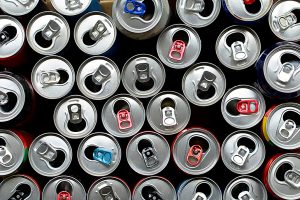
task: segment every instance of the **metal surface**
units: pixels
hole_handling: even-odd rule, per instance
[[[92,1],[93,0],[48,0],[46,1],[50,1],[50,2],[54,9],[61,14],[68,16],[73,16],[81,14],[88,9]]]
[[[39,0],[0,0],[0,7],[4,12],[14,16],[20,16],[25,15],[31,12],[31,11],[35,9],[39,2]]]

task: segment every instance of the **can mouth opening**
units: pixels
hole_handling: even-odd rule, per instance
[[[175,101],[173,99],[169,98],[165,98],[161,103],[161,109],[165,108],[166,107],[171,107],[175,109],[176,105],[175,106]]]
[[[284,182],[285,180],[285,173],[288,171],[293,169],[292,165],[289,163],[282,163],[284,164],[280,165],[276,172],[276,176],[277,180]]]
[[[234,199],[239,199],[239,195],[243,192],[246,191],[248,191],[249,193],[250,189],[248,185],[249,184],[244,183],[240,183],[238,184],[234,187],[232,189],[231,194]]]
[[[211,195],[212,191],[211,186],[209,184],[205,183],[200,183],[196,188],[196,193],[200,192],[204,194],[205,194],[206,197],[209,197]]]
[[[87,125],[87,124],[84,118],[78,123],[73,123],[69,120],[67,125],[69,130],[73,132],[79,132],[85,129]]]
[[[136,88],[141,91],[146,91],[152,89],[154,85],[154,80],[150,77],[149,81],[145,82],[141,82],[137,80],[135,84]]]
[[[62,84],[66,83],[69,79],[69,75],[67,71],[63,70],[59,70],[58,68],[57,72],[59,73],[60,78],[57,84],[61,85]]]
[[[94,93],[95,93],[99,92],[102,88],[102,83],[101,85],[95,84],[95,82],[93,80],[93,75],[89,75],[91,76],[87,76],[85,80],[85,85],[89,91],[90,91]]]
[[[0,110],[3,112],[8,113],[12,111],[16,106],[18,101],[18,97],[12,92],[8,92],[6,93],[8,101],[5,104],[1,105],[0,106]]]
[[[200,11],[200,15],[204,17],[209,17],[207,16],[211,15],[214,10],[214,4],[213,0],[205,0],[205,4],[204,9],[201,13]]]
[[[65,192],[63,191],[68,192],[71,194],[72,194],[73,189],[72,184],[68,181],[62,181],[57,185],[56,189],[56,193],[59,194],[61,192]]]
[[[117,100],[114,105],[113,109],[115,114],[117,115],[117,113],[121,110],[126,110],[130,112],[130,108],[128,103],[124,100]]]
[[[260,0],[244,0],[244,4],[247,11],[252,14],[258,14],[256,13],[260,12],[261,8],[262,8],[262,4],[261,4]]]
[[[195,145],[200,145],[202,149],[203,153],[207,152],[207,151],[209,148],[209,144],[207,140],[201,137],[192,137],[189,141],[189,146],[191,147]]]
[[[148,147],[153,148],[153,146],[150,140],[146,139],[143,139],[139,141],[138,144],[138,150],[141,154],[143,150],[148,148],[150,148]]]
[[[57,159],[53,159],[55,160],[49,162],[49,163],[52,167],[57,168],[59,167],[64,163],[66,156],[64,152],[60,150],[56,150],[57,155],[56,158]]]
[[[27,184],[22,184],[18,185],[15,191],[15,193],[8,199],[17,199],[21,198],[22,199],[26,199],[31,193],[31,187]]]
[[[178,40],[181,40],[182,41],[187,45],[189,41],[189,36],[187,32],[187,31],[184,30],[180,30],[178,31],[174,34],[172,39],[173,41],[174,42]]]
[[[280,59],[282,64],[287,63],[289,63],[300,62],[299,56],[298,58],[296,55],[288,53],[286,53],[282,55]]]
[[[88,158],[90,160],[94,160],[93,153],[94,155],[94,151],[99,147],[95,146],[88,146],[84,151],[84,153],[87,159]]]
[[[38,45],[43,48],[49,48],[52,44],[53,41],[51,40],[53,39],[49,40],[45,39],[43,36],[42,30],[38,32],[37,32],[35,36],[35,40]]]
[[[16,27],[10,25],[5,27],[0,31],[0,45],[2,45],[6,44],[14,39],[17,35],[17,31]]]
[[[245,43],[245,39],[246,40],[244,35],[241,33],[236,32],[234,33],[233,33],[229,35],[228,36],[226,39],[226,43],[229,47],[235,42],[239,41],[243,43]]]
[[[144,188],[143,186],[141,193],[142,197],[146,200],[155,199],[161,199],[159,195],[158,196],[158,192],[154,187],[150,186],[145,186]],[[150,198],[151,197],[153,198]]]
[[[154,0],[144,0],[143,3],[144,3],[146,7],[146,11],[144,15],[141,18],[147,21],[149,21],[154,17],[155,9],[155,5],[153,1]]]
[[[82,41],[85,45],[90,46],[91,46],[98,42],[98,40],[93,40],[90,36],[89,31],[87,31],[83,36]]]
[[[297,128],[299,128],[300,126],[300,117],[299,113],[292,111],[288,111],[283,114],[283,119],[284,121],[289,120],[293,120],[295,123]]]
[[[211,98],[215,95],[216,91],[215,87],[214,86],[213,84],[207,91],[203,91],[199,89],[197,89],[197,96],[201,99],[206,100]]]
[[[0,138],[0,146],[6,146],[6,141],[2,138]]]
[[[226,111],[230,114],[236,116],[240,115],[240,114],[236,108],[237,107],[237,103],[241,100],[237,99],[235,99],[230,101],[229,101],[226,106]]]
[[[300,9],[296,9],[291,12],[296,16],[297,20],[296,24],[297,23],[300,23]]]
[[[238,148],[240,146],[244,146],[248,148],[250,152],[250,153],[254,152],[256,148],[256,144],[255,143],[252,139],[244,137],[240,138],[237,142],[237,144]]]

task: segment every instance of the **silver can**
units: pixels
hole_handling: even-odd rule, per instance
[[[117,90],[120,84],[120,72],[118,67],[110,58],[99,56],[89,58],[82,63],[77,72],[76,79],[79,90],[87,97],[94,100],[102,100],[107,98],[113,95]]]
[[[40,200],[41,192],[39,187],[36,181],[31,178],[31,177],[23,175],[15,175],[7,178],[2,181],[0,185],[0,189],[1,199],[17,199],[36,200]]]
[[[48,9],[55,11],[56,11],[61,14],[67,16],[74,16],[79,15],[85,12],[89,8],[92,3],[93,0],[44,0]]]
[[[188,174],[195,175],[200,175],[206,173],[212,169],[216,164],[219,159],[220,155],[220,147],[219,143],[213,134],[208,131],[201,128],[190,128],[192,129],[187,129],[181,132],[175,139],[172,146],[173,158],[177,166],[184,172]]]
[[[77,154],[77,158],[80,165],[83,170],[87,173],[94,176],[106,176],[112,173],[118,166],[121,160],[121,148],[117,140],[112,136],[108,134],[104,133],[95,133],[88,136],[82,140],[78,148]]]
[[[189,101],[195,105],[200,106],[209,106],[214,104],[220,100],[224,94],[226,89],[226,79],[224,74],[220,68],[215,65],[211,63],[207,63],[201,62],[203,63],[198,63],[189,68],[184,75],[182,81],[182,88],[184,95]]]
[[[136,98],[130,95],[126,94],[120,94],[114,96],[107,101],[103,107],[101,115],[103,125],[108,132],[113,135],[121,138],[130,137],[139,132],[142,127],[143,127],[145,119],[145,111],[142,102]]]
[[[232,26],[225,29],[219,36],[216,42],[215,50],[218,58],[222,64],[231,69],[236,70],[241,70],[249,67],[255,63],[258,58],[260,54],[261,48],[261,43],[259,37],[254,30],[248,27],[244,26]]]
[[[155,200],[163,200],[161,199],[168,200],[177,200],[176,192],[174,187],[171,182],[170,182],[166,179],[162,177],[154,176],[150,177],[148,177],[143,179],[135,186],[132,197],[132,200],[150,200],[148,199]]]
[[[260,92],[255,88],[251,86],[247,85],[238,85],[228,90],[224,96],[221,103],[221,111],[224,118],[227,123],[236,128],[243,129],[247,129],[252,127],[258,124],[262,119],[265,113],[266,107],[264,98]]]
[[[108,51],[113,45],[116,39],[117,33],[116,27],[111,17],[101,12],[89,12],[80,18],[77,22],[75,26],[74,33],[74,37],[76,45],[85,53],[91,55],[99,55],[104,53]]]
[[[201,40],[197,32],[192,28],[188,26],[181,24],[175,24],[166,28],[160,35],[157,41],[157,45],[156,47],[158,56],[163,63],[169,67],[179,69],[188,67],[194,63],[198,58],[200,54],[201,50]]]
[[[168,0],[152,0],[148,1],[132,0],[117,0],[113,2],[112,13],[113,20],[114,20],[119,31],[123,34],[133,39],[141,40],[148,39],[157,35],[163,30],[168,23],[171,13],[169,5]]]
[[[72,159],[72,149],[70,144],[67,139],[60,135],[55,133],[46,133],[37,137],[32,143],[29,149],[29,161],[33,169],[38,173],[44,176],[51,177],[57,176],[63,173],[67,170],[71,163]]]
[[[0,0],[0,6],[1,10],[10,15],[17,16],[21,16],[29,13],[38,5],[39,1],[40,0],[17,0],[13,1],[5,0]]]
[[[300,9],[300,2],[297,0],[280,0],[282,1],[277,1],[272,7],[269,14],[269,24],[270,28],[275,35],[279,38],[283,40],[292,41],[299,41],[300,39],[300,24],[297,19],[298,15],[296,12]]]
[[[54,122],[57,129],[61,134],[68,138],[75,139],[83,138],[84,137],[91,133],[96,125],[97,121],[97,112],[96,108],[92,102],[86,98],[82,96],[76,95],[71,95],[64,99],[59,102],[55,109],[54,114]]]
[[[157,174],[163,170],[167,165],[169,161],[170,157],[170,148],[168,143],[166,139],[162,136],[155,132],[150,131],[146,131],[134,136],[129,142],[126,149],[126,158],[128,163],[133,170],[139,174],[149,176]]]
[[[130,94],[139,98],[147,98],[153,96],[159,92],[162,88],[164,84],[166,76],[165,70],[163,64],[155,57],[149,54],[139,54],[130,58],[125,64],[122,70],[122,81],[125,88]]]
[[[188,199],[195,200],[222,200],[222,193],[218,185],[213,180],[203,177],[205,178],[192,178],[185,181],[180,185],[178,190],[177,192],[178,200],[184,200]]]
[[[239,130],[241,131],[236,131],[231,134],[227,136],[222,145],[221,150],[221,155],[224,165],[231,171],[238,174],[249,174],[257,170],[263,163],[265,158],[266,150],[263,142],[259,136],[253,132],[245,130]]]
[[[86,200],[86,192],[82,184],[78,180],[73,177],[67,176],[57,176],[49,181],[45,186],[42,193],[42,200],[47,200],[54,199],[52,200],[61,199],[67,199],[82,200]]]
[[[31,80],[33,87],[38,94],[43,97],[47,99],[57,99],[63,97],[69,93],[73,87],[75,80],[75,72],[70,62],[65,59],[65,58],[57,56],[48,56],[41,59],[37,62],[32,70],[31,76]]]
[[[109,177],[102,178],[93,183],[90,188],[87,195],[87,200],[93,200],[97,199],[102,200],[119,200],[117,199],[124,200],[131,200],[131,193],[130,189],[126,183],[122,180],[116,177],[109,176]]]
[[[227,185],[223,194],[223,199],[226,200],[238,199],[241,200],[247,199],[262,200],[268,200],[268,195],[266,190],[264,186],[260,180],[254,177],[250,176],[240,176],[234,179]]]
[[[212,0],[212,2],[206,2],[203,0],[178,0],[176,3],[176,7],[177,13],[181,20],[186,24],[193,27],[198,28],[205,27],[209,25],[215,21],[219,14],[221,9],[221,0]]]
[[[148,122],[153,129],[157,132],[166,135],[171,135],[176,134],[184,129],[187,125],[190,119],[191,111],[189,103],[184,96],[176,92],[170,92],[162,92],[153,97],[148,104],[146,113]]]
[[[42,12],[34,16],[30,21],[27,27],[26,32],[27,40],[32,49],[38,53],[44,55],[51,55],[59,53],[66,47],[69,41],[70,35],[70,28],[65,18],[57,13],[48,11],[46,12]]]

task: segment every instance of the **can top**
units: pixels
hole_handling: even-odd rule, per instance
[[[268,183],[272,191],[278,196],[283,199],[290,200],[299,199],[300,197],[299,179],[300,161],[300,155],[296,153],[287,153],[282,155],[277,158],[272,162],[268,171]],[[281,173],[281,175],[278,174]]]
[[[170,26],[163,30],[158,39],[156,49],[157,49],[157,53],[161,61],[166,65],[172,68],[178,69],[185,68],[193,64],[198,58],[200,54],[201,50],[201,40],[197,32],[192,28],[186,25],[182,24],[175,24]]]
[[[23,85],[15,78],[10,75],[4,73],[0,73],[0,122],[7,122],[17,117],[23,109],[23,108],[25,104],[25,91]]]
[[[20,167],[23,162],[25,155],[25,148],[23,143],[21,139],[13,132],[9,130],[6,130],[0,129],[0,143],[1,141],[0,150],[1,153],[0,158],[0,176],[3,176],[11,174],[15,172]]]
[[[37,5],[39,2],[39,0],[17,0],[13,1],[5,0],[0,0],[0,7],[4,12],[14,16],[19,16],[27,14],[33,10]]]
[[[61,14],[68,16],[73,16],[78,15],[84,12],[90,5],[92,1],[93,0],[50,0],[51,3],[55,10]]]
[[[63,50],[69,41],[70,35],[70,28],[65,18],[58,13],[49,11],[45,11],[38,14],[33,17],[28,24],[26,31],[27,40],[32,49],[37,52],[43,55],[51,55],[56,54]],[[62,2],[62,0],[58,0]]]
[[[241,70],[249,67],[255,63],[258,58],[260,54],[261,48],[261,43],[259,37],[254,30],[248,27],[244,26],[238,26],[234,25],[227,28],[220,34],[216,42],[216,46],[215,47],[217,56],[221,63],[227,67],[234,70]]]
[[[90,55],[99,55],[104,53],[110,49],[113,45],[116,39],[117,33],[116,27],[111,17],[101,12],[89,12],[80,18],[77,22],[75,26],[74,32],[74,36],[75,42],[80,49],[84,52]]]
[[[25,34],[24,29],[20,22],[16,19],[10,16],[6,15],[0,15],[0,37],[1,35],[0,44],[0,59],[7,58],[8,58],[18,53],[23,46],[25,39]],[[3,0],[2,1],[0,0],[0,5]]]
[[[182,81],[182,89],[185,96],[189,101],[195,105],[200,106],[209,106],[214,104],[220,100],[224,94],[226,89],[226,79],[224,74],[220,68],[215,65],[210,63],[206,63],[202,62],[203,63],[198,63],[189,68],[184,75]]]
[[[67,139],[60,135],[55,133],[45,133],[38,136],[32,143],[29,150],[29,160],[32,167],[35,171],[44,176],[51,177],[57,176],[63,173],[70,166],[72,159],[72,149],[70,144]]]
[[[79,90],[87,97],[96,100],[102,100],[107,98],[111,96],[115,93],[119,86],[120,82],[120,72],[118,66],[110,59],[106,57],[98,56],[97,56],[86,59],[80,66],[77,72],[76,79]]]
[[[102,200],[106,200],[107,197],[113,197],[113,199],[130,200],[131,200],[131,192],[127,184],[122,180],[116,177],[109,176],[104,178],[99,179],[92,184],[88,192],[87,199],[88,200],[92,200],[96,199]],[[99,198],[100,195],[100,199]]]
[[[162,63],[155,57],[149,54],[139,54],[130,58],[125,64],[122,70],[122,81],[125,88],[130,94],[139,98],[147,98],[152,96],[156,94],[160,91],[164,84],[166,75],[164,67]],[[150,84],[153,80],[153,86],[149,89],[144,85]],[[139,87],[136,87],[138,83],[143,84]]]
[[[291,93],[296,92],[300,90],[300,73],[298,73],[300,70],[300,45],[293,43],[285,43],[275,48],[268,54],[264,63],[263,70],[264,76],[267,82],[271,87],[280,92],[285,93]]]
[[[221,9],[221,1],[219,0],[212,0],[212,8],[206,4],[204,0],[196,1],[198,0],[178,0],[176,3],[176,7],[177,13],[181,20],[186,24],[193,27],[198,28],[204,27],[209,25],[215,21],[219,14]]]
[[[265,147],[263,142],[259,136],[253,132],[245,130],[239,130],[241,131],[236,131],[229,135],[224,141],[222,145],[221,155],[224,165],[230,170],[235,173],[240,174],[249,174],[255,171],[263,164],[265,157],[266,152]]]
[[[300,9],[300,2],[296,0],[280,0],[282,1],[277,1],[272,7],[269,14],[269,24],[272,31],[277,37],[283,40],[292,41],[299,41],[300,39],[300,24],[297,19],[298,16],[293,12],[295,12]]]
[[[62,97],[68,94],[71,90],[74,84],[75,80],[75,72],[70,62],[65,59],[65,58],[57,56],[48,56],[39,60],[35,65],[32,71],[31,76],[31,80],[33,87],[38,94],[45,98],[50,99],[57,99]]]
[[[13,175],[3,180],[0,185],[0,190],[1,198],[6,199],[15,199],[20,198],[20,195],[23,197],[21,197],[22,199],[31,200],[40,200],[40,190],[37,184],[31,177],[23,175]]]

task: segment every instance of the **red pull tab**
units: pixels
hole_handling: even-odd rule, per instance
[[[72,200],[72,197],[70,193],[65,191],[63,191],[59,193],[57,197],[57,200]]]
[[[173,42],[171,49],[169,53],[169,57],[174,60],[179,61],[181,61],[184,55],[186,47],[186,44],[181,40],[177,40]]]
[[[187,156],[186,160],[188,164],[194,167],[199,165],[203,154],[203,151],[200,145],[193,145],[190,149]]]
[[[259,105],[257,100],[255,99],[247,99],[245,100],[240,100],[237,104],[236,108],[239,113],[241,114],[250,115],[250,114],[257,113],[259,108]]]
[[[128,129],[132,127],[132,123],[131,116],[129,111],[125,109],[121,109],[123,110],[118,111],[117,115],[118,125],[120,130]]]
[[[254,3],[255,3],[256,0],[244,0],[244,4],[246,5],[250,5]]]

